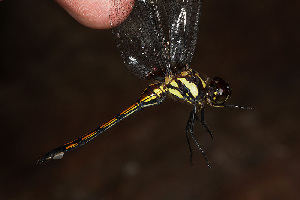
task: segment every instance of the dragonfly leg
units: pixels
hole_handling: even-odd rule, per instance
[[[205,152],[197,141],[195,137],[194,136],[194,129],[195,119],[197,118],[196,114],[197,112],[197,108],[195,105],[194,107],[190,114],[187,124],[186,129],[186,133],[189,146],[191,154],[190,162],[192,162],[192,153],[191,146],[190,146],[188,133],[190,134],[191,138],[196,145],[198,149],[202,154],[203,155],[208,167],[211,168],[210,164],[209,163],[208,159],[205,153]]]
[[[193,165],[192,163],[193,151],[193,150],[190,143],[189,133],[191,128],[191,126],[189,122],[189,120],[186,126],[186,138],[188,145],[190,153],[190,164]]]
[[[211,139],[213,139],[213,135],[209,128],[208,127],[204,119],[204,106],[202,107],[200,113],[201,111],[200,116],[201,114],[200,122],[202,125],[210,135]],[[198,122],[199,120],[197,116]]]

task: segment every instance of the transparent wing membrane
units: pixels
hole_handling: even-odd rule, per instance
[[[142,1],[142,0],[135,1],[135,3],[132,11],[127,19],[120,25],[113,29],[113,34],[122,57],[127,68],[135,75],[140,78],[146,78],[148,74],[155,70],[165,71],[165,69],[169,67],[168,47],[163,28],[164,20],[161,16],[165,16],[164,11],[165,11],[163,2],[158,0],[149,1],[149,0]],[[117,13],[119,9],[123,9],[119,7],[119,1],[115,1],[115,5],[110,10]],[[111,16],[115,16],[115,13],[111,13]],[[111,24],[115,20],[111,18]]]
[[[133,74],[140,78],[148,78],[149,74],[158,71],[164,73],[157,73],[157,76],[166,76],[170,72],[174,72],[175,67],[189,65],[193,56],[197,40],[198,25],[200,10],[200,0],[137,0],[133,6],[132,11],[127,19],[113,30],[113,34],[126,66]],[[116,0],[111,9],[111,24],[118,23],[115,19],[118,14],[126,9],[120,7],[120,1]]]
[[[187,65],[189,66],[193,57],[197,41],[198,25],[200,14],[201,0],[184,0],[178,1],[174,0],[170,2],[171,6],[169,8],[169,24],[170,36],[169,34],[170,42],[170,56],[172,65]]]

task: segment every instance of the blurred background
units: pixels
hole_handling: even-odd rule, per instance
[[[194,146],[193,166],[189,162],[190,156],[185,136],[185,126],[192,107],[169,99],[159,106],[147,109],[123,121],[87,145],[69,153],[61,160],[57,160],[40,165],[35,162],[46,152],[94,129],[114,116],[135,101],[150,82],[137,79],[126,70],[115,44],[110,30],[94,30],[83,26],[70,17],[62,8],[52,1],[29,0],[25,1],[6,1],[0,2],[0,21],[1,25],[0,40],[0,133],[1,138],[0,193],[1,199],[60,199],[71,200],[115,199],[212,200],[263,200],[300,199],[299,98],[299,63],[299,1],[261,0],[248,1],[230,0],[224,1],[212,0],[203,2],[198,43],[191,67],[200,73],[211,77],[220,76],[229,82],[234,92],[229,103],[253,107],[253,110],[206,108],[206,122],[214,134],[213,142],[200,124],[195,125],[198,138],[212,165],[212,169],[208,168],[200,152]]]

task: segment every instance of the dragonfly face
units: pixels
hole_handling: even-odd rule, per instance
[[[212,106],[217,107],[224,107],[224,103],[228,100],[231,95],[231,89],[228,83],[226,83],[223,79],[219,77],[214,77],[210,82],[207,87],[206,99],[208,103]]]

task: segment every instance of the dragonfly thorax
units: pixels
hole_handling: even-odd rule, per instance
[[[198,73],[192,70],[186,70],[188,71],[184,71],[179,74],[174,76],[167,84],[166,82],[167,92],[171,95],[184,101],[191,104],[199,104],[197,103],[203,104],[203,100],[205,99],[206,89],[206,81],[201,77],[200,77]]]
[[[217,107],[223,107],[225,103],[231,94],[231,90],[229,86],[222,78],[218,77],[211,79],[205,79],[196,72],[192,70],[182,71],[179,75],[173,77],[166,85],[167,89],[167,92],[173,96],[193,105],[197,104],[201,106],[205,104],[205,102],[212,106]]]

